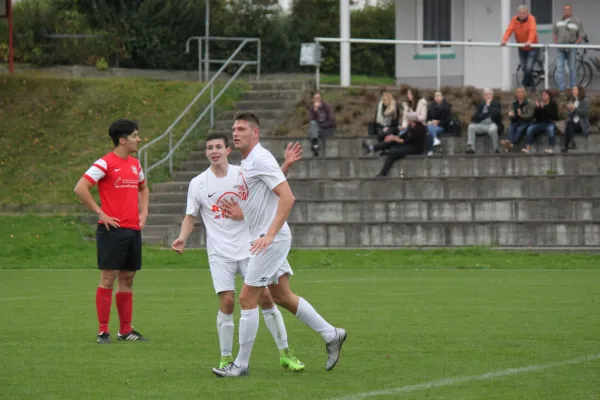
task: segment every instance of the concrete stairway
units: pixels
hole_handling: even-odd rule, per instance
[[[521,154],[518,149],[510,154],[490,154],[487,138],[479,138],[476,155],[466,155],[466,137],[442,137],[442,151],[434,156],[410,156],[395,165],[389,178],[381,179],[374,178],[384,160],[379,156],[364,156],[361,143],[366,137],[335,137],[326,142],[324,157],[313,158],[307,138],[290,138],[269,136],[268,130],[274,128],[285,116],[287,110],[297,102],[305,88],[302,83],[257,82],[237,108],[254,110],[264,122],[261,143],[281,159],[287,143],[298,140],[303,144],[304,158],[294,166],[288,180],[298,200],[289,219],[294,238],[294,247],[443,247],[476,245],[508,247],[567,248],[583,249],[600,247],[600,151],[600,135],[592,134],[588,139],[577,137],[578,149],[567,154],[545,154],[546,140],[542,137],[536,141],[540,151],[533,154]],[[179,232],[179,225],[183,217],[189,180],[209,166],[200,143],[181,170],[174,173],[171,182],[154,184],[150,199],[150,216],[143,235],[146,242],[169,245]],[[200,220],[188,243],[188,247],[203,247],[206,243],[204,229]],[[232,113],[227,113],[217,126],[230,133]],[[230,159],[231,163],[240,163],[240,154],[234,151]]]

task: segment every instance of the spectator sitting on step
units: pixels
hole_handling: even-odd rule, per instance
[[[451,121],[451,108],[449,103],[444,98],[442,93],[438,91],[434,96],[434,101],[429,105],[427,117],[428,139],[427,154],[432,155],[435,147],[440,145],[441,143],[438,137],[439,134],[447,131]]]
[[[402,104],[403,108],[403,112],[402,121],[400,128],[400,135],[403,135],[406,131],[409,125],[407,117],[408,113],[415,112],[417,113],[418,119],[422,124],[426,123],[428,111],[427,100],[421,97],[420,92],[416,89],[408,89],[406,95],[406,100]]]
[[[552,154],[554,150],[556,135],[556,127],[555,123],[558,119],[558,107],[556,102],[548,90],[543,90],[540,95],[540,99],[535,101],[535,107],[533,117],[533,122],[527,129],[525,140],[526,145],[522,152],[528,153],[530,152],[536,135],[540,133],[546,133],[548,137],[548,147],[545,151],[550,154]]]
[[[322,100],[320,92],[316,91],[313,95],[312,100],[312,105],[308,109],[310,117],[309,134],[311,143],[311,147],[314,156],[319,156],[319,138],[324,143],[325,138],[332,136],[335,132],[335,125],[336,125],[334,113],[332,107]]]
[[[494,95],[491,89],[487,88],[483,90],[483,99],[477,107],[472,119],[472,123],[468,127],[468,140],[466,153],[471,154],[475,153],[475,141],[477,135],[488,134],[492,142],[493,149],[497,154],[499,151],[499,134],[502,134],[504,127],[502,120],[501,102],[494,99]]]
[[[535,103],[526,97],[526,91],[524,87],[520,87],[516,89],[516,98],[511,104],[511,108],[508,114],[511,122],[508,129],[508,139],[501,141],[502,146],[506,149],[507,153],[515,144],[517,144],[526,132],[533,118],[535,107]]]
[[[399,106],[390,92],[383,92],[380,100],[375,111],[374,128],[373,132],[368,132],[372,135],[376,136],[379,142],[383,142],[385,137],[390,134],[396,135],[398,132],[398,128],[400,113],[401,112]]]
[[[363,146],[367,154],[371,154],[375,151],[380,151],[388,148],[390,151],[385,160],[382,169],[376,177],[382,177],[387,176],[391,168],[396,161],[410,154],[424,154],[427,140],[427,129],[423,123],[419,120],[419,115],[415,112],[410,112],[404,115],[408,122],[408,128],[402,138],[396,135],[391,135],[386,136],[383,143],[379,143],[375,145],[370,145],[363,141]]]
[[[566,153],[570,148],[574,149],[576,148],[574,138],[575,133],[583,133],[584,136],[588,137],[590,123],[589,122],[589,102],[585,94],[585,89],[581,86],[576,86],[572,88],[572,95],[567,105],[567,118],[565,132],[565,138],[563,147],[561,151]]]

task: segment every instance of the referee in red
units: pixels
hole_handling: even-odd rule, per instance
[[[94,162],[78,182],[74,190],[84,204],[98,215],[98,223],[96,235],[98,268],[100,269],[100,282],[96,292],[96,307],[99,326],[97,338],[97,344],[111,344],[111,338],[108,327],[111,308],[113,287],[117,279],[116,304],[120,322],[118,340],[131,341],[146,340],[141,334],[133,329],[132,324],[133,301],[132,288],[135,274],[142,267],[142,251],[141,230],[145,225],[148,214],[149,192],[139,160],[130,155],[136,153],[140,139],[137,125],[134,121],[123,119],[113,122],[108,131],[114,145],[114,150]],[[97,183],[100,196],[101,206],[96,203],[89,190]]]

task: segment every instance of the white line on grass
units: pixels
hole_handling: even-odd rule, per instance
[[[419,384],[411,385],[390,389],[366,392],[334,398],[329,400],[355,400],[368,398],[378,396],[387,396],[441,387],[457,385],[463,383],[488,380],[526,373],[540,371],[548,369],[583,363],[600,359],[600,354],[596,354],[547,364],[540,364],[508,369],[499,371],[485,373],[481,375],[477,375],[449,378],[442,379]]]

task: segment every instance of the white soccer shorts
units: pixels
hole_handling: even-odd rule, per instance
[[[264,251],[257,255],[252,255],[249,259],[247,271],[244,282],[246,284],[253,287],[265,287],[271,284],[277,284],[279,277],[285,274],[293,275],[292,269],[287,260],[287,256],[291,247],[291,239],[273,243],[268,247],[266,253]]]
[[[244,278],[248,269],[249,257],[241,260],[235,261],[224,260],[218,257],[209,257],[209,265],[215,291],[217,294],[226,291],[235,291],[236,275],[238,273]]]

